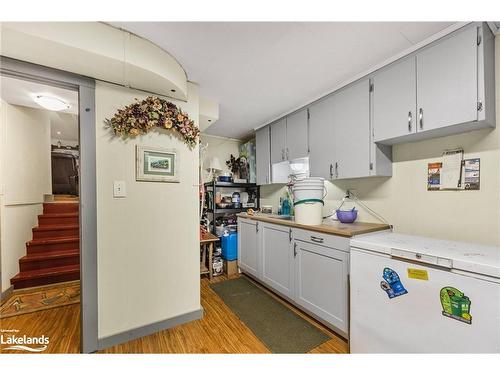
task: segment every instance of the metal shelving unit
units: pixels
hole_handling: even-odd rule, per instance
[[[240,190],[249,191],[253,191],[255,196],[255,206],[251,208],[260,209],[260,186],[253,183],[230,183],[224,182],[212,181],[204,184],[206,194],[210,191],[212,192],[212,195],[206,211],[214,216],[213,219],[218,215],[229,214],[235,214],[246,211],[249,207],[245,207],[235,208],[231,207],[227,208],[218,208],[215,202],[215,198],[216,194],[219,189],[230,189],[232,188]]]

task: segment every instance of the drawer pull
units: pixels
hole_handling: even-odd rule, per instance
[[[324,242],[324,239],[322,238],[317,237],[313,236],[310,237],[310,238],[313,242],[322,243]]]

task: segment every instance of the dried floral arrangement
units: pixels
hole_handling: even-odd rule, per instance
[[[105,124],[113,130],[115,134],[125,136],[130,136],[134,137],[141,134],[145,134],[157,127],[176,131],[191,149],[195,147],[198,142],[200,132],[198,127],[195,126],[193,120],[189,119],[188,115],[174,104],[158,97],[149,96],[140,102],[137,98],[135,103],[131,104],[117,111],[113,117],[105,120]]]

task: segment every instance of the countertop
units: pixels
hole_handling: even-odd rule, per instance
[[[390,225],[384,224],[356,222],[350,224],[345,224],[328,219],[323,221],[323,224],[316,226],[299,224],[291,220],[281,219],[274,215],[259,214],[249,215],[245,213],[241,213],[236,216],[242,218],[254,220],[303,229],[322,233],[335,235],[349,238],[357,235],[390,229]]]

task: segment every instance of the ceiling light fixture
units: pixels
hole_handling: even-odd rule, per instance
[[[62,100],[55,97],[43,95],[37,95],[33,97],[33,99],[38,105],[49,110],[55,111],[59,111],[63,110],[71,108],[70,107],[70,105]]]

